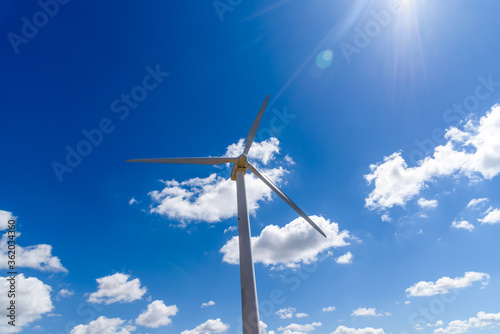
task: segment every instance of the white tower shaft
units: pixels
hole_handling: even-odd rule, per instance
[[[236,172],[237,195],[238,215],[239,252],[242,307],[243,330],[243,334],[260,334],[259,321],[258,305],[253,260],[252,256],[251,237],[249,219],[245,187],[245,176],[246,170],[240,170]]]

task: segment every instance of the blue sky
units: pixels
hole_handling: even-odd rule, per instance
[[[10,326],[2,315],[1,333],[184,333],[241,333],[239,275],[237,262],[235,185],[228,166],[152,165],[125,163],[125,159],[237,154],[266,94],[272,95],[249,157],[328,233],[325,241],[251,174],[247,175],[257,286],[263,326],[268,334],[329,333],[339,334],[468,333],[497,333],[500,323],[500,271],[498,265],[500,222],[500,79],[498,1],[247,1],[163,2],[42,0],[38,2],[3,1],[0,7],[1,128],[0,203],[0,276],[7,277],[7,220],[17,217],[17,326]],[[7,306],[7,280],[0,280],[0,303]]]

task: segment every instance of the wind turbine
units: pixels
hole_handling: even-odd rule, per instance
[[[258,305],[253,261],[251,247],[251,237],[245,187],[245,175],[248,168],[303,218],[317,230],[322,235],[326,238],[324,232],[285,194],[267,177],[263,174],[253,165],[248,160],[247,156],[255,137],[265,109],[269,99],[269,94],[260,109],[258,114],[245,140],[244,152],[238,157],[212,157],[190,158],[170,158],[142,159],[126,160],[130,162],[163,163],[216,165],[227,163],[233,163],[231,175],[231,179],[236,181],[237,191],[238,224],[239,240],[240,273],[243,323],[243,334],[260,334]]]

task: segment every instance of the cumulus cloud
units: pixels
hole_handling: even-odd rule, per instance
[[[324,307],[322,308],[322,312],[331,312],[336,310],[336,307],[332,306],[327,306],[329,307]]]
[[[468,203],[467,208],[471,208],[476,207],[479,205],[488,201],[488,198],[474,198]]]
[[[274,333],[276,332],[272,331],[267,332],[267,327],[269,326],[262,321],[259,321],[259,325],[260,331],[261,334],[276,334]]]
[[[287,307],[289,308],[284,308],[279,310],[274,314],[278,315],[281,319],[287,319],[292,318],[294,313],[296,310],[296,309],[292,307]]]
[[[382,221],[389,222],[392,220],[390,216],[386,213],[384,213],[383,215],[382,213],[381,219]]]
[[[160,191],[156,190],[148,193],[153,202],[150,211],[181,222],[181,227],[190,221],[205,222],[217,222],[237,216],[236,191],[235,183],[226,177],[214,173],[205,178],[195,178],[180,182],[175,180],[163,181],[165,187]],[[260,203],[272,200],[272,190],[250,172],[245,179],[249,214],[254,214],[259,207]],[[279,153],[279,141],[275,138],[271,138],[263,142],[253,144],[248,157],[257,163],[265,165],[275,159],[275,155]],[[281,182],[284,176],[288,171],[281,166],[274,168],[261,168],[262,172],[277,184]],[[243,143],[241,139],[237,144],[229,145],[225,156],[238,156],[243,150]]]
[[[54,309],[50,294],[52,290],[50,286],[45,284],[36,277],[25,277],[24,274],[18,274],[15,279],[16,289],[16,313],[15,326],[8,325],[9,320],[7,307],[10,303],[11,298],[8,298],[7,292],[10,288],[10,283],[7,277],[0,277],[0,305],[2,305],[0,313],[2,320],[0,323],[0,332],[5,334],[10,333],[16,333],[21,331],[27,326],[40,318]]]
[[[485,218],[479,219],[477,220],[483,223],[481,224],[495,224],[500,223],[500,209],[491,207],[487,210]]]
[[[439,205],[438,204],[437,200],[428,200],[423,198],[419,198],[417,202],[419,206],[423,208],[427,208],[432,209],[430,208],[435,208]]]
[[[64,298],[72,296],[74,293],[74,292],[67,289],[64,289],[64,288],[60,290],[57,295],[57,298]]]
[[[23,247],[18,244],[16,240],[16,267],[33,268],[42,271],[61,272],[65,273],[69,271],[61,264],[60,258],[52,255],[52,246],[47,244],[42,244],[31,246]],[[0,269],[7,268],[8,259],[7,252],[8,234],[6,233],[0,238]],[[20,233],[16,233],[16,239],[21,235]]]
[[[353,257],[352,253],[349,250],[348,252],[340,256],[336,259],[336,262],[340,264],[348,264],[352,263]]]
[[[8,222],[11,220],[16,220],[17,218],[12,215],[12,212],[4,211],[5,210],[0,210],[0,231],[6,230],[8,227]]]
[[[381,328],[377,329],[370,327],[356,329],[354,328],[350,328],[343,326],[339,326],[335,331],[330,334],[385,334],[384,330]]]
[[[142,326],[152,328],[156,328],[168,325],[173,321],[169,318],[176,315],[178,311],[177,305],[166,306],[162,300],[156,300],[149,304],[146,310],[141,313],[135,321],[136,324]]]
[[[361,316],[370,317],[389,316],[390,314],[391,313],[385,312],[377,312],[376,308],[370,308],[360,307],[352,312],[351,316]]]
[[[439,328],[434,330],[434,334],[457,334],[468,333],[472,329],[477,329],[492,328],[500,325],[500,313],[486,313],[482,311],[478,313],[476,317],[471,317],[467,320],[455,320],[450,322],[446,328]]]
[[[463,288],[471,286],[475,282],[480,281],[483,285],[487,285],[491,276],[485,273],[475,272],[466,272],[463,277],[450,278],[445,276],[437,280],[435,283],[433,282],[422,281],[415,284],[406,290],[406,292],[409,297],[424,296],[431,296],[441,294],[445,294],[455,289]]]
[[[350,238],[348,230],[339,231],[338,224],[319,216],[309,216],[324,232],[328,238],[323,237],[302,218],[297,218],[283,227],[273,225],[269,225],[264,228],[259,236],[252,237],[252,249],[254,262],[259,262],[265,265],[280,265],[288,267],[296,267],[301,263],[307,264],[317,260],[318,255],[331,249],[350,245],[346,240]],[[224,254],[223,261],[232,264],[239,264],[239,241],[237,235],[231,239],[221,248],[220,252]]]
[[[457,229],[465,229],[470,231],[474,230],[475,226],[468,222],[469,221],[464,220],[458,221],[456,220],[452,222],[452,227],[456,228]]]
[[[202,308],[215,305],[215,302],[211,300],[208,302],[204,303],[203,302],[201,306]]]
[[[67,269],[62,265],[60,259],[57,257],[52,255],[52,246],[47,244],[42,244],[24,247],[20,246],[17,239],[21,236],[22,233],[16,232],[16,267],[33,268],[41,271],[62,272],[66,273]],[[8,248],[8,233],[4,233],[0,239],[0,269],[8,269],[8,258],[7,254]],[[0,230],[4,230],[8,228],[8,221],[12,219],[14,220],[18,218],[13,216],[11,212],[0,210]]]
[[[409,167],[400,152],[396,152],[385,158],[382,162],[370,165],[371,172],[364,176],[368,183],[375,186],[365,201],[366,207],[373,209],[383,209],[390,208],[396,205],[401,206],[418,195],[422,189],[426,188],[429,183],[440,177],[464,175],[473,179],[491,179],[500,173],[500,130],[500,105],[495,105],[488,113],[477,122],[470,121],[465,124],[462,129],[451,127],[447,130],[445,136],[447,140],[446,144],[435,147],[433,154],[422,160],[414,167]]]
[[[136,329],[134,326],[129,325],[126,321],[119,318],[108,318],[104,316],[100,316],[100,317],[86,325],[81,324],[76,326],[71,330],[70,334],[129,334]]]
[[[226,332],[229,328],[230,327],[228,324],[224,324],[219,317],[216,319],[210,319],[196,327],[195,329],[182,331],[181,334],[203,334],[222,333]]]
[[[302,325],[293,323],[286,326],[282,326],[278,328],[278,331],[283,331],[283,334],[286,334],[301,333],[313,331],[316,327],[322,326],[321,322],[312,322],[314,323]]]
[[[433,324],[429,323],[426,325],[429,327],[438,327],[443,325],[443,321],[441,320],[437,320],[439,321],[435,321],[437,322]]]
[[[117,302],[126,303],[141,299],[147,290],[145,287],[140,288],[140,282],[138,278],[129,281],[130,275],[121,273],[117,273],[115,274],[96,279],[98,286],[98,290],[90,295],[88,299],[89,302],[100,304],[106,304],[106,305]]]
[[[307,317],[310,315],[306,313],[296,313],[295,316],[296,318],[300,318]]]

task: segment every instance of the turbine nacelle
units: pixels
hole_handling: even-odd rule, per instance
[[[242,154],[237,158],[236,159],[233,165],[231,173],[231,180],[236,181],[236,174],[238,171],[242,171],[246,173],[248,166],[248,159],[246,154]]]

